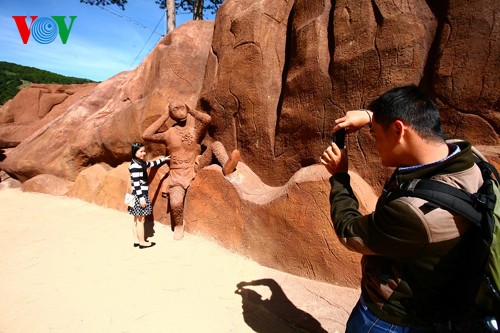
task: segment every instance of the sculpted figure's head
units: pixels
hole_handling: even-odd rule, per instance
[[[187,117],[187,107],[185,104],[178,101],[172,101],[169,105],[169,114],[171,118],[175,121],[179,122],[183,122],[186,121]]]

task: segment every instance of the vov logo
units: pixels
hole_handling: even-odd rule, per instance
[[[69,16],[70,20],[69,28],[66,24],[65,20],[66,16],[56,16],[46,17],[30,16],[31,20],[30,28],[28,26],[26,20],[27,16],[12,16],[16,24],[22,40],[24,44],[27,44],[31,34],[34,40],[41,44],[48,44],[54,41],[59,33],[62,44],[66,44],[74,22],[77,16]]]

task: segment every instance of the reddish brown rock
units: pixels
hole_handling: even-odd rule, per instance
[[[209,56],[200,104],[201,108],[210,113],[215,131],[213,136],[224,144],[227,150],[239,149],[245,162],[268,183],[274,185],[269,176],[262,177],[271,173],[264,168],[275,163],[274,153],[275,129],[280,110],[280,96],[282,92],[282,82],[287,60],[287,33],[293,1],[267,1],[262,0],[246,2],[225,1],[219,10],[216,20],[212,50]],[[282,175],[282,171],[277,170],[276,175]]]
[[[0,124],[3,124],[10,123],[14,122],[14,114],[11,109],[10,107],[12,103],[12,99],[11,99],[1,106],[0,107]]]
[[[493,0],[479,1],[435,2],[420,0],[393,2],[383,0],[334,2],[322,0],[300,1],[255,0],[246,2],[226,0],[218,11],[214,28],[212,22],[189,22],[165,37],[136,70],[122,73],[98,85],[91,94],[71,104],[60,117],[41,127],[30,136],[13,134],[32,124],[62,97],[56,92],[19,117],[4,106],[0,111],[0,139],[10,143],[23,140],[0,164],[1,168],[23,181],[44,173],[79,181],[79,172],[101,161],[113,167],[103,178],[102,169],[93,180],[87,172],[74,190],[76,196],[83,196],[81,189],[98,187],[94,200],[97,204],[124,210],[123,196],[130,182],[125,165],[130,159],[130,145],[161,112],[170,99],[180,99],[209,113],[213,120],[210,135],[224,144],[227,150],[240,149],[242,161],[235,175],[225,178],[216,165],[200,171],[186,197],[186,229],[211,237],[224,246],[253,258],[266,265],[313,278],[353,286],[359,276],[359,256],[345,250],[338,242],[329,225],[328,200],[329,187],[323,169],[315,164],[328,143],[334,120],[348,110],[366,106],[376,96],[394,86],[413,83],[420,85],[436,98],[443,115],[443,125],[447,132],[481,145],[495,164],[499,161],[498,143],[499,39],[498,20],[493,19],[500,3]],[[375,197],[389,171],[381,166],[367,128],[348,138],[350,162],[356,192],[366,213],[373,208]],[[167,202],[160,190],[165,169],[150,171],[151,189],[155,220],[170,224]],[[162,145],[147,145],[152,156],[164,154]],[[51,118],[53,109],[41,121]]]
[[[88,84],[75,84],[71,85],[49,84],[34,84],[21,90],[16,96],[0,108],[0,147],[15,147],[22,141],[32,135],[37,131],[65,112],[71,105],[92,92],[97,83],[90,83]]]
[[[334,120],[348,110],[364,106],[371,99],[389,87],[402,84],[417,83],[422,79],[438,22],[424,0],[416,0],[399,4],[381,1],[363,3],[353,2],[337,3],[337,8],[331,8],[331,2],[323,0],[295,2],[292,12],[289,2],[274,2],[269,11],[270,1],[261,0],[243,5],[238,2],[225,2],[217,17],[213,46],[215,55],[210,57],[200,105],[213,116],[216,126],[214,137],[229,146],[241,150],[243,160],[269,185],[282,185],[302,167],[314,164],[328,143]],[[357,144],[352,151],[365,164],[367,155],[373,155],[371,146],[363,153]],[[270,26],[270,29],[258,29],[263,25]],[[373,169],[374,174],[382,170]]]
[[[62,196],[66,195],[70,188],[72,187],[73,183],[62,178],[57,177],[53,175],[47,174],[42,174],[34,177],[28,180],[22,184],[22,191],[27,192],[35,192],[49,194],[53,195]]]
[[[126,192],[129,191],[130,183],[130,178],[128,169],[129,163],[124,163],[119,166],[107,172],[94,196],[94,203],[102,206],[116,209],[126,211],[126,206],[124,202],[124,197]]]
[[[349,251],[339,242],[332,228],[329,212],[329,200],[330,188],[328,180],[329,174],[323,166],[317,165],[301,169],[282,187],[271,187],[265,184],[244,163],[240,163],[235,173],[224,177],[219,166],[214,165],[201,170],[188,190],[185,209],[186,231],[208,236],[223,246],[236,252],[241,253],[264,265],[314,279],[350,286],[357,286],[359,282],[359,255]],[[370,187],[357,174],[353,173],[353,188],[360,201],[362,211],[367,212],[373,210],[376,197]]]
[[[93,203],[99,190],[104,182],[107,174],[112,168],[106,164],[102,163],[99,163],[88,168],[80,172],[75,180],[75,182],[72,187],[67,194],[68,196],[78,198],[88,202]]]
[[[41,173],[50,173],[73,181],[80,171],[94,163],[104,162],[115,167],[130,158],[130,145],[135,141],[141,141],[142,132],[164,108],[171,99],[180,99],[191,105],[195,104],[202,85],[203,75],[213,33],[213,22],[188,22],[161,40],[157,46],[138,68],[133,71],[121,73],[95,87],[92,93],[80,99],[69,107],[64,114],[26,139],[10,154],[8,159],[0,163],[0,167],[23,181]],[[165,152],[161,145],[151,145],[150,150],[160,154]]]
[[[500,64],[498,55],[500,51],[500,26],[496,17],[500,9],[500,2],[493,0],[476,0],[470,1],[461,0],[449,2],[449,7],[437,14],[442,18],[440,34],[437,42],[439,46],[436,56],[437,58],[434,89],[444,116],[445,127],[450,134],[457,137],[466,137],[478,145],[499,145],[499,139],[498,134],[500,129],[499,97],[500,85],[499,80]]]
[[[162,186],[167,176],[168,170],[168,165],[163,165],[158,168],[154,168],[150,169],[148,175],[149,175],[150,187],[149,196],[151,201],[153,205],[153,209],[152,218],[156,221],[158,221],[164,224],[171,225],[169,206],[168,198],[162,193]]]
[[[11,177],[6,173],[5,172],[0,170],[0,190],[10,188],[19,188],[23,185],[19,181]]]

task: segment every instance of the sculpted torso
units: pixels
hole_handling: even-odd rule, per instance
[[[189,126],[181,127],[177,126],[173,126],[166,131],[165,136],[166,147],[167,151],[170,156],[170,169],[180,169],[192,167],[201,151],[201,146],[196,141],[196,129]]]

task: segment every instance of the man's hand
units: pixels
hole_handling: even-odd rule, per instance
[[[340,173],[348,171],[348,161],[346,149],[339,149],[335,143],[331,143],[331,144],[323,153],[320,159],[320,163],[324,165],[330,174]]]
[[[345,128],[347,134],[356,132],[357,131],[366,125],[371,125],[373,114],[371,111],[362,109],[364,110],[356,110],[348,111],[345,116],[335,120],[335,126],[333,132],[340,130],[341,128]]]

